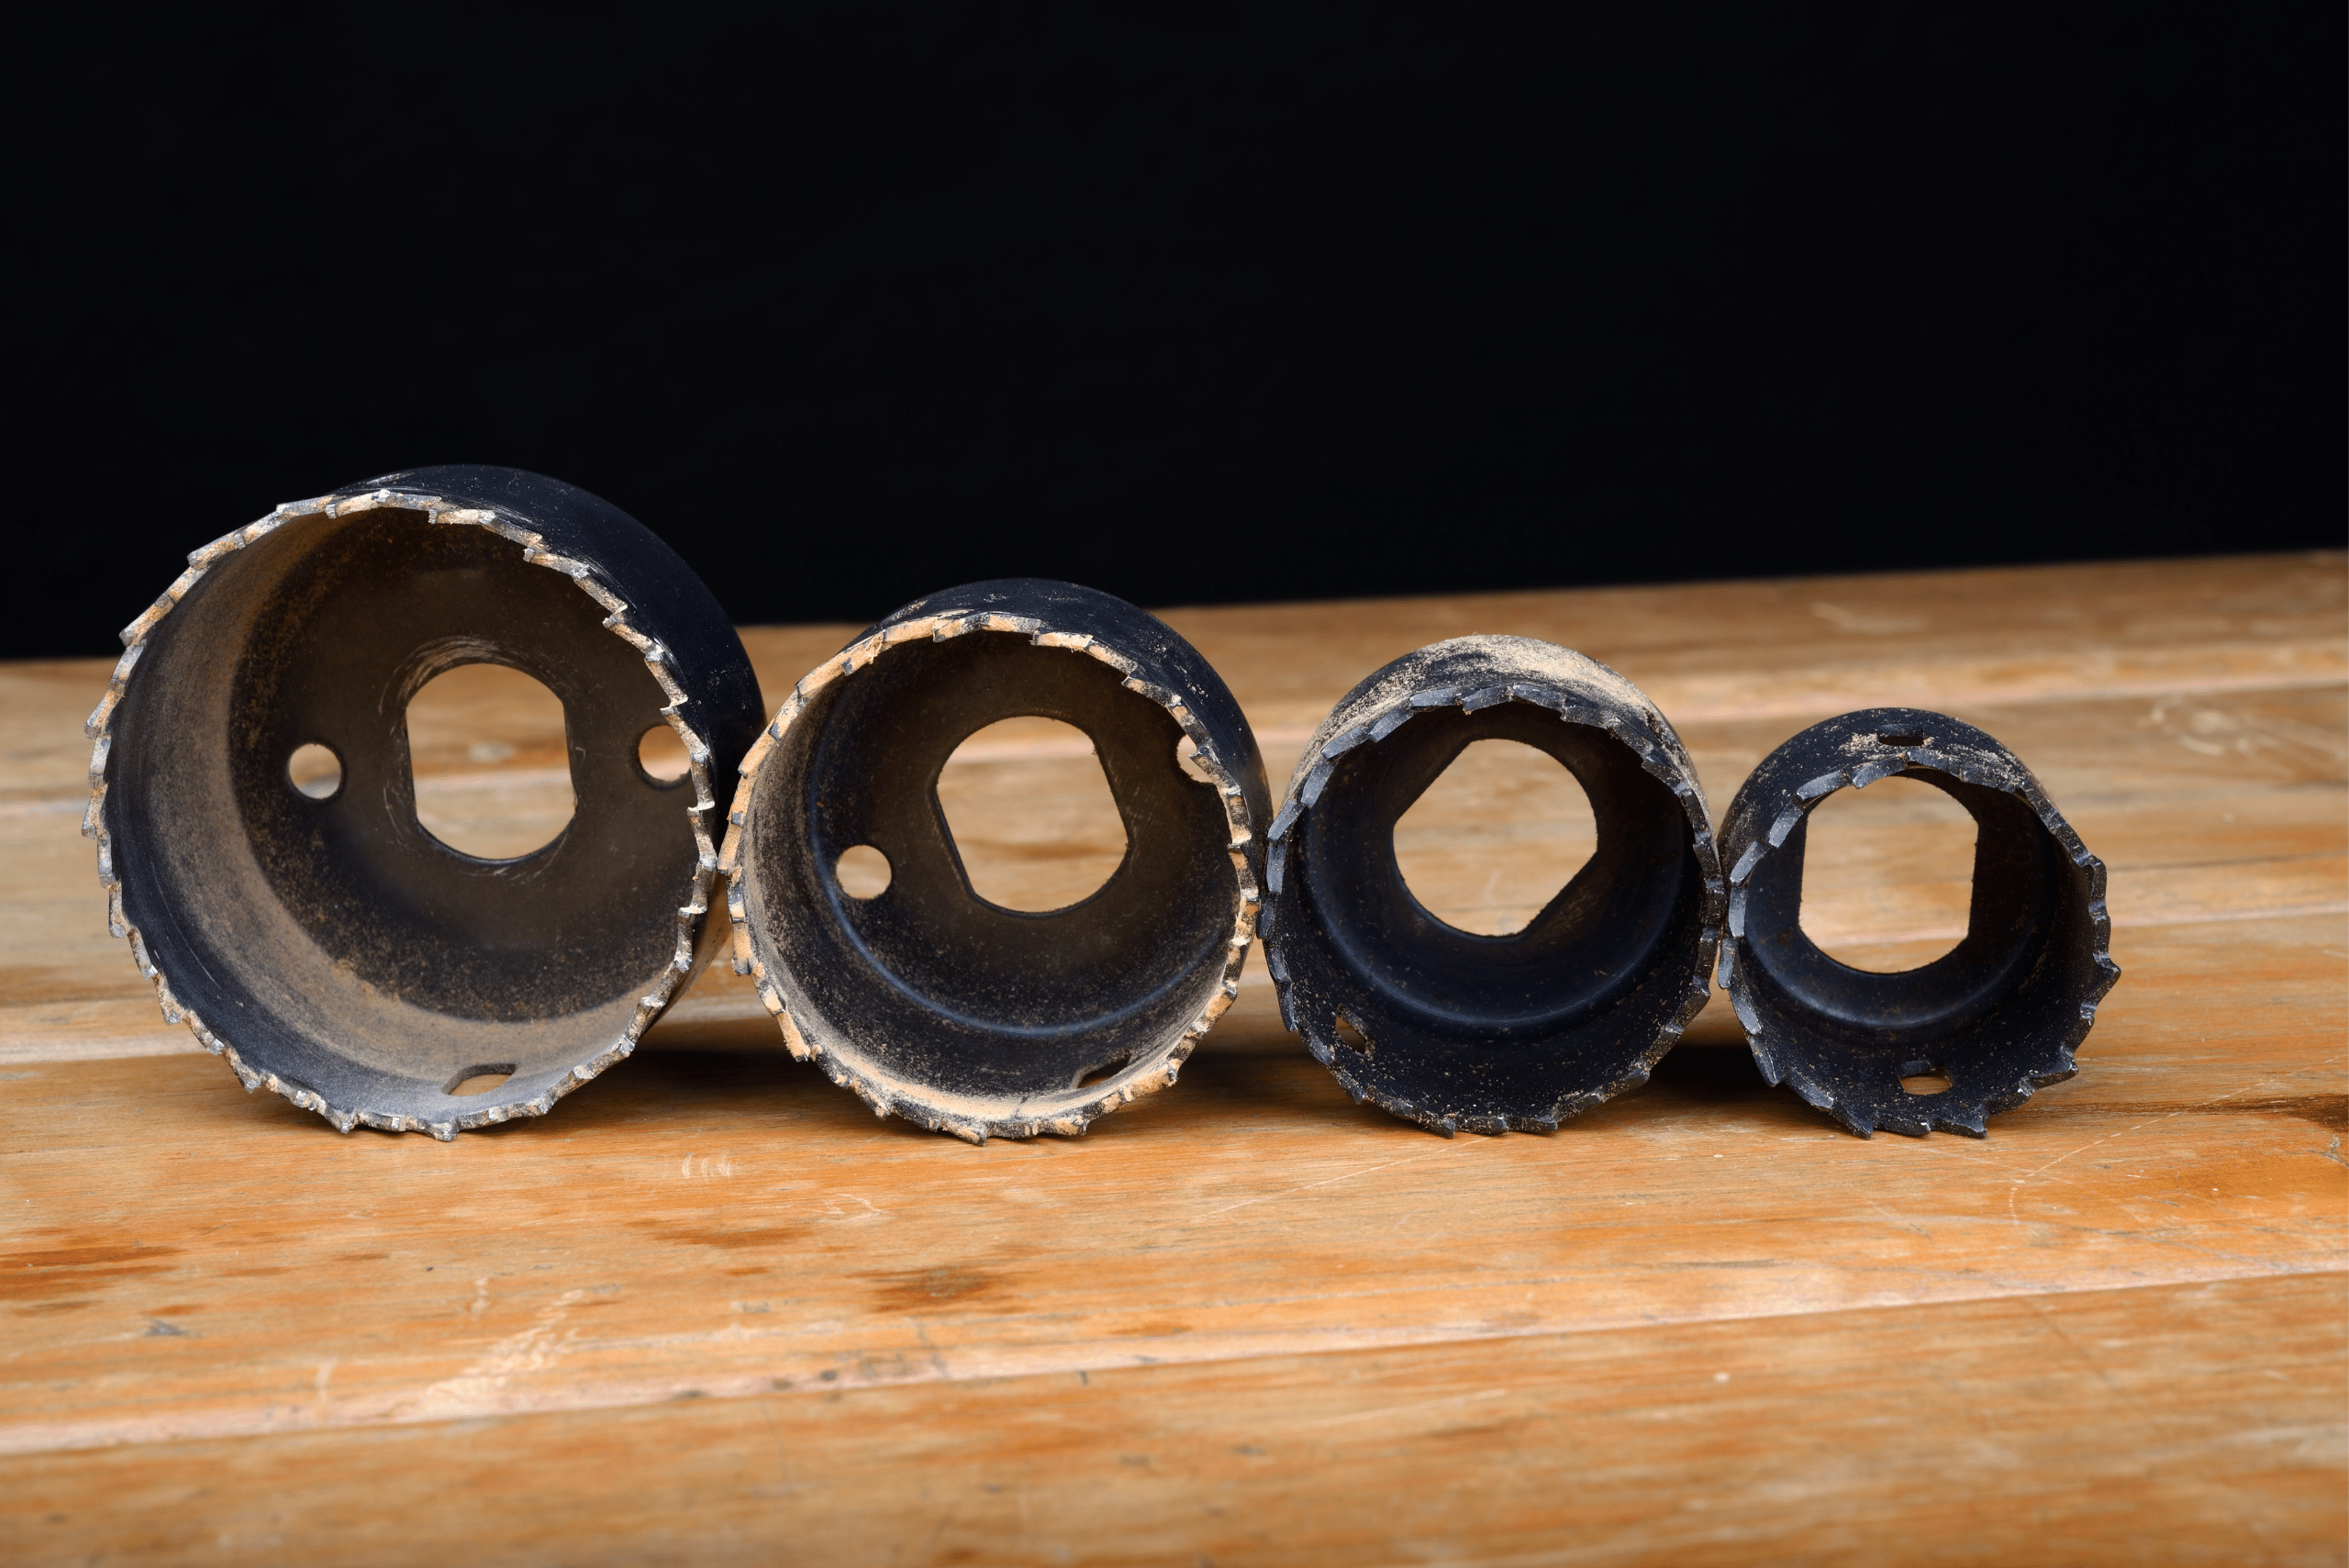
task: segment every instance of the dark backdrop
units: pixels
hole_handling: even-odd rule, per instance
[[[1046,573],[1156,605],[2337,544],[2343,535],[2343,43],[2340,6],[1629,5],[1297,16],[1193,1],[1152,7],[797,6],[727,22],[651,6],[485,6],[445,25],[380,2],[148,20],[93,10],[50,39],[19,35],[14,95],[15,429],[6,653],[94,652],[176,573],[184,551],[282,501],[397,466],[464,460],[534,467],[614,498],[674,542],[740,620],[867,619],[923,591],[983,575]]]

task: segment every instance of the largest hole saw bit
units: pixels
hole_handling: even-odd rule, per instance
[[[764,709],[745,651],[707,586],[658,538],[618,508],[573,486],[507,468],[438,467],[386,474],[278,509],[192,553],[187,571],[123,633],[127,649],[87,728],[95,743],[85,832],[96,839],[114,931],[126,938],[163,1006],[253,1088],[265,1086],[338,1126],[453,1133],[551,1109],[558,1098],[626,1056],[691,972],[712,893],[718,824]],[[574,816],[551,842],[513,860],[483,860],[443,845],[417,822],[406,703],[442,671],[473,662],[507,664],[543,683],[562,703]],[[685,779],[656,780],[638,762],[640,737],[661,723],[674,727],[691,761]],[[290,765],[296,751],[330,751],[340,784],[306,788]]]

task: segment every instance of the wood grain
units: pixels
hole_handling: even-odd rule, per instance
[[[1170,613],[1241,695],[1277,773],[1352,681],[1410,646],[1470,630],[1518,631],[1578,645],[1639,681],[1684,730],[1718,811],[1767,749],[1820,717],[1876,702],[1948,706],[2016,749],[2110,868],[2121,983],[2082,1052],[2082,1073],[1971,1140],[1854,1140],[1755,1077],[1716,1006],[1649,1087],[1551,1137],[1442,1140],[1352,1104],[1280,1028],[1260,967],[1175,1089],[1103,1120],[1085,1140],[967,1146],[885,1122],[774,1050],[771,1024],[723,969],[705,977],[640,1057],[539,1121],[458,1140],[342,1137],[184,1049],[105,929],[80,818],[81,721],[104,675],[91,661],[0,667],[0,1550],[10,1561],[288,1559],[1148,1562],[2341,1561],[2349,1533],[2343,1442],[2349,962],[2349,649],[2339,555]],[[1927,818],[1871,791],[1844,851],[1818,857],[1805,926],[1875,966],[1920,962],[1956,935]],[[1043,732],[989,737],[955,781],[1004,862],[1063,873],[1105,829],[1001,813],[1086,757]],[[1573,813],[1511,839],[1520,784],[1497,773],[1424,825],[1438,911],[1492,910],[1495,857],[1571,850]],[[544,767],[528,744],[485,762],[458,724],[426,761],[488,802]],[[818,627],[745,632],[771,694],[853,632]]]
[[[17,1065],[9,1086],[9,1185],[28,1215],[0,1262],[15,1357],[0,1385],[0,1451],[502,1414],[820,1385],[953,1380],[2343,1268],[2341,1040],[2349,1024],[2332,964],[2306,962],[2340,940],[2334,921],[2251,922],[2223,949],[2174,928],[2138,934],[2119,953],[2133,980],[2083,1053],[2083,1076],[1999,1122],[1992,1140],[1854,1140],[1758,1080],[1737,1052],[1681,1052],[1654,1085],[1546,1138],[1440,1140],[1348,1100],[1261,1008],[1188,1068],[1180,1092],[1108,1120],[1083,1141],[996,1142],[976,1152],[888,1122],[785,1059],[647,1060],[570,1113],[445,1145],[392,1136],[308,1139],[301,1114],[197,1059]],[[2206,1040],[2213,1007],[2277,1051]],[[331,1316],[308,1317],[321,1280],[337,1282]]]
[[[1807,1563],[2322,1564],[2336,1562],[2341,1531],[2343,1279],[2325,1275],[2115,1291],[1097,1373],[691,1400],[636,1410],[567,1411],[357,1433],[317,1431],[39,1455],[0,1471],[0,1550],[11,1562],[206,1564],[269,1560],[362,1563],[1246,1563],[1718,1564]]]

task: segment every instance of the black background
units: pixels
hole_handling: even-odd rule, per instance
[[[161,18],[86,10],[53,38],[20,35],[14,97],[14,447],[6,654],[100,653],[196,545],[284,501],[395,467],[470,460],[537,468],[613,498],[672,540],[740,620],[868,619],[926,590],[999,573],[1063,575],[1155,605],[2332,545],[2343,538],[2342,7],[1867,5],[1375,9],[1307,17],[1192,2],[1154,7],[799,6],[729,21],[646,7],[485,6],[443,24],[379,3]]]

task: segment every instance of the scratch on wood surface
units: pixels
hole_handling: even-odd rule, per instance
[[[1869,1198],[1869,1204],[1883,1217],[1896,1225],[1920,1237],[1930,1238],[1930,1232],[1914,1220],[1894,1211],[1878,1199]]]
[[[2253,706],[2230,710],[2199,704],[2181,693],[2156,702],[2141,724],[2154,727],[2191,752],[2214,757],[2232,754],[2281,777],[2297,778],[2312,766],[2320,775],[2336,775],[2349,751],[2339,732]]]
[[[931,1368],[941,1382],[952,1382],[952,1376],[939,1350],[930,1340],[925,1327],[918,1318],[911,1319],[918,1342],[928,1354]]]
[[[2021,1225],[2016,1205],[2019,1193],[2029,1182],[2074,1156],[2148,1127],[2185,1115],[2191,1114],[2280,1082],[2273,1078],[2260,1080],[2194,1105],[2181,1107],[2116,1130],[2070,1150],[2020,1177],[2011,1184],[2008,1196],[2010,1224]]]
[[[545,1369],[561,1354],[553,1343],[557,1326],[572,1307],[588,1294],[584,1288],[567,1290],[536,1314],[536,1321],[529,1328],[495,1343],[489,1351],[456,1376],[430,1385],[418,1395],[412,1413],[418,1418],[483,1414],[515,1377]]]
[[[1195,1218],[1191,1224],[1258,1203],[1292,1195],[1343,1181],[1449,1153],[1460,1153],[1484,1145],[1468,1144],[1438,1149],[1403,1159],[1364,1168],[1279,1192],[1263,1195],[1216,1208]]]
[[[1472,1402],[1507,1396],[1511,1391],[1507,1388],[1492,1388],[1475,1393],[1352,1413],[1298,1424],[1299,1429],[1318,1429],[1365,1420],[1388,1420],[1433,1409],[1455,1407]]]
[[[2011,1172],[2018,1169],[2014,1162],[1983,1151],[1978,1146],[1956,1144],[1943,1139],[1932,1139],[1914,1145],[1918,1151],[1987,1167],[1994,1170]],[[1824,1141],[1846,1135],[1837,1132],[1819,1140]],[[1779,1140],[1789,1142],[1807,1140],[1788,1138]],[[2016,1180],[2027,1179],[2031,1172]]]
[[[2049,1310],[2047,1304],[2039,1298],[2026,1296],[2019,1298],[2043,1327],[2051,1332],[2074,1360],[2109,1391],[2119,1396],[2126,1396],[2129,1391],[2115,1381],[2101,1361],[2092,1355],[2064,1328],[2058,1313]]]
[[[2089,1353],[2067,1329],[2043,1299],[2022,1297],[2028,1311],[2056,1339],[2107,1395],[2128,1405],[2132,1419],[2157,1435],[2164,1446],[2178,1444],[2184,1435],[2166,1418],[2164,1402],[2112,1376],[2102,1361]],[[2217,1488],[2218,1498],[2232,1514],[2245,1540],[2260,1540],[2263,1533],[2254,1511],[2245,1509],[2243,1497],[2234,1487],[2221,1485]]]
[[[837,1192],[826,1195],[828,1198],[846,1198],[863,1207],[863,1210],[845,1210],[828,1200],[823,1222],[837,1222],[850,1224],[863,1224],[886,1221],[894,1218],[892,1211],[882,1210],[863,1196],[852,1193]]]

